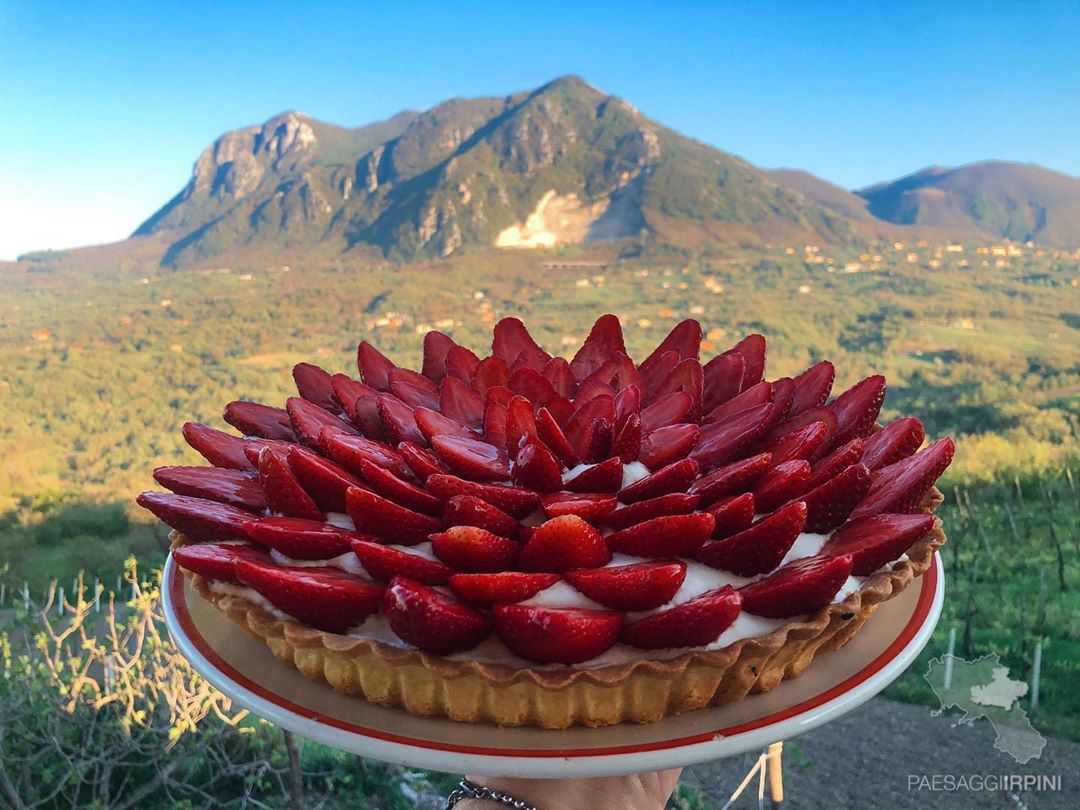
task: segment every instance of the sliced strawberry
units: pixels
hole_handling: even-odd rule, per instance
[[[872,433],[865,439],[863,463],[872,471],[876,470],[894,463],[915,453],[925,438],[925,432],[921,421],[914,417],[902,417],[895,420],[880,430]]]
[[[417,425],[414,416],[414,409],[393,395],[387,394],[380,394],[377,398],[377,408],[379,416],[392,443],[397,444],[407,441],[420,446],[425,446],[427,441]]]
[[[834,439],[837,428],[837,419],[834,413],[826,407],[819,407],[810,409],[786,420],[768,430],[763,439],[762,445],[766,447],[775,445],[780,438],[790,434],[816,422],[823,422],[827,428],[825,437],[819,445],[815,455],[820,456],[829,448],[835,445]]]
[[[442,414],[447,417],[473,430],[479,430],[483,427],[484,400],[471,388],[463,382],[454,377],[444,377],[440,385],[439,401]]]
[[[855,437],[863,437],[869,434],[874,425],[885,397],[886,381],[882,375],[874,375],[859,382],[841,394],[827,406],[837,418],[837,430],[832,439],[832,446],[837,446],[846,442]]]
[[[663,427],[651,432],[643,439],[639,456],[642,463],[650,469],[658,469],[663,466],[687,457],[699,440],[701,432],[697,424],[683,423]]]
[[[767,427],[772,414],[772,403],[767,403],[743,411],[722,421],[706,426],[702,429],[698,443],[690,457],[698,461],[703,470],[708,470],[730,461],[737,456],[740,450],[754,442]]]
[[[640,416],[643,432],[648,433],[662,427],[679,423],[686,422],[693,409],[694,401],[690,393],[683,391],[675,391],[656,400],[642,411]]]
[[[449,474],[449,470],[434,454],[409,442],[403,442],[397,447],[405,464],[420,481],[426,482],[431,475],[440,474]]]
[[[188,422],[183,425],[182,433],[188,444],[214,466],[232,469],[252,470],[254,466],[247,458],[244,452],[244,440],[239,437],[214,429],[200,423]]]
[[[796,459],[811,459],[823,444],[829,433],[829,427],[825,422],[817,421],[797,429],[770,442],[759,445],[759,449],[769,450],[773,456],[773,463],[777,464]]]
[[[351,532],[321,521],[288,517],[265,517],[252,520],[245,527],[248,535],[253,541],[278,551],[288,557],[301,560],[326,560],[346,553],[350,550],[352,541],[367,536],[355,532]]]
[[[260,453],[258,461],[258,471],[262,487],[267,495],[270,511],[283,515],[320,521],[326,517],[311,497],[303,488],[293,473],[285,456],[270,448],[264,448]]]
[[[461,600],[477,604],[488,605],[494,603],[515,603],[529,599],[541,591],[555,584],[560,578],[558,574],[540,573],[530,573],[512,571],[495,573],[454,573],[449,580],[450,589]]]
[[[378,411],[378,391],[343,374],[336,374],[331,378],[336,399],[340,402],[345,414],[352,423],[358,427],[365,436],[381,441],[389,437]]]
[[[519,545],[511,540],[474,526],[453,526],[445,531],[431,535],[433,553],[444,563],[459,572],[486,573],[504,571],[513,568],[518,554]]]
[[[517,539],[521,534],[522,526],[508,514],[482,499],[472,495],[456,495],[445,502],[443,513],[444,524],[448,526],[475,526],[501,536]]]
[[[623,388],[616,394],[614,402],[615,408],[615,424],[617,429],[621,429],[626,423],[630,416],[637,414],[640,420],[641,400],[641,390],[639,385],[630,385]]]
[[[382,582],[388,582],[397,576],[406,577],[426,585],[446,585],[454,571],[441,562],[417,554],[369,540],[356,539],[351,542],[351,548],[367,573],[373,578]]]
[[[609,457],[614,439],[614,428],[612,422],[605,418],[601,417],[593,420],[586,431],[582,445],[578,448],[582,458],[587,463],[598,463]]]
[[[538,373],[541,372],[546,365],[551,360],[551,356],[539,348],[528,348],[521,352],[517,357],[510,365],[511,378],[513,378],[514,372],[519,369],[527,369]]]
[[[771,466],[771,453],[765,452],[715,469],[695,481],[688,490],[692,494],[699,495],[702,504],[708,504],[723,496],[748,491],[752,486]]]
[[[778,566],[788,552],[803,529],[807,516],[806,504],[800,501],[787,505],[758,521],[745,530],[723,539],[707,543],[694,553],[693,558],[707,565],[743,576],[749,576],[769,572]]]
[[[228,403],[224,410],[223,417],[226,422],[241,431],[244,435],[293,442],[298,441],[287,410],[254,402],[238,400]]]
[[[741,610],[742,596],[728,585],[721,589],[709,592],[695,599],[624,626],[621,637],[624,643],[643,649],[655,649],[703,646],[715,641],[736,619]]]
[[[670,601],[678,591],[686,575],[686,564],[679,561],[651,561],[619,566],[577,570],[566,572],[565,579],[576,589],[594,601],[607,607],[624,611],[637,611],[654,609]]]
[[[556,397],[546,403],[544,407],[547,408],[560,426],[564,426],[568,421],[574,412],[574,405],[570,400],[560,397]]]
[[[591,568],[603,566],[611,560],[611,554],[600,532],[594,527],[576,515],[570,514],[550,519],[537,528],[521,550],[519,561],[521,569],[526,571],[558,573],[578,568]]]
[[[573,664],[582,662],[600,655],[617,641],[622,624],[622,614],[611,611],[576,609],[560,609],[510,604],[498,604],[493,607],[495,632],[507,647],[519,657],[535,662]]]
[[[389,373],[395,366],[391,361],[365,340],[358,345],[357,360],[358,368],[364,383],[377,391],[384,392],[389,390]]]
[[[334,414],[339,414],[343,411],[335,397],[331,375],[321,367],[311,364],[302,362],[293,366],[292,373],[298,392],[302,398]]]
[[[769,618],[783,618],[812,613],[830,603],[852,572],[852,558],[848,556],[818,556],[794,560],[766,578],[747,585],[740,589],[743,600],[742,609],[749,613]]]
[[[457,345],[450,337],[441,332],[432,330],[427,332],[423,339],[423,356],[421,374],[439,384],[446,374],[447,357],[451,349]]]
[[[471,381],[480,362],[479,358],[474,352],[460,345],[450,347],[446,355],[446,375],[460,380],[467,383]]]
[[[602,366],[607,359],[617,353],[625,354],[626,350],[620,322],[616,316],[606,313],[596,321],[584,343],[575,355],[569,366],[575,380],[581,382]]]
[[[678,323],[656,349],[637,367],[643,376],[647,376],[656,366],[661,364],[661,358],[667,351],[675,352],[680,359],[692,358],[697,359],[699,355],[702,332],[700,324],[696,320],[688,319]]]
[[[615,495],[607,494],[581,494],[560,492],[545,496],[541,500],[541,507],[546,515],[550,518],[558,517],[564,515],[576,515],[587,521],[593,522],[603,520],[613,512],[617,504],[617,499]]]
[[[715,407],[712,411],[706,414],[702,420],[703,424],[709,424],[723,420],[749,408],[755,407],[771,401],[773,397],[773,383],[762,381],[741,392],[736,396]]]
[[[536,421],[537,434],[541,441],[559,458],[561,462],[569,468],[575,466],[580,463],[580,459],[559,425],[555,418],[547,408],[543,407],[538,410],[535,417]]]
[[[161,520],[193,540],[209,540],[246,539],[242,532],[242,523],[252,518],[252,512],[216,501],[192,496],[161,492],[145,491],[136,496],[136,503],[150,511]]]
[[[598,372],[581,383],[577,391],[575,399],[575,404],[578,408],[587,401],[597,396],[604,395],[614,397],[617,393],[614,388],[607,380],[601,379],[599,375],[604,371],[605,366]]]
[[[744,390],[757,383],[763,378],[766,365],[767,349],[766,339],[762,335],[754,333],[745,337],[732,348],[745,358],[746,364],[743,379],[742,389]]]
[[[541,373],[544,378],[550,381],[558,396],[569,398],[573,397],[577,385],[567,361],[561,357],[553,357],[544,367]]]
[[[505,387],[510,375],[509,363],[500,357],[492,356],[480,361],[476,368],[473,378],[472,384],[478,388],[477,393],[484,394],[490,387]]]
[[[549,449],[536,440],[526,445],[518,454],[512,477],[515,484],[520,487],[542,493],[554,492],[562,489],[562,467]]]
[[[256,475],[248,471],[214,467],[163,466],[153,470],[153,477],[162,486],[178,494],[208,499],[256,512],[261,511],[267,505],[267,499]]]
[[[955,447],[951,438],[944,438],[915,454],[876,471],[872,477],[869,491],[864,499],[851,513],[851,518],[855,519],[884,512],[903,513],[915,511],[937,479],[951,463]]]
[[[426,482],[428,489],[437,497],[445,501],[457,495],[472,495],[489,503],[515,518],[521,518],[533,510],[539,502],[539,496],[535,491],[506,486],[487,485],[465,480],[452,475],[436,474],[429,477]]]
[[[439,515],[442,510],[442,502],[427,490],[405,481],[393,474],[390,470],[364,459],[360,461],[361,470],[364,480],[374,492],[402,506],[429,515]]]
[[[864,442],[858,438],[853,438],[816,462],[812,468],[811,478],[807,486],[807,490],[814,488],[837,475],[848,467],[859,462],[864,452]]]
[[[545,354],[542,349],[531,336],[522,321],[516,318],[508,317],[501,320],[495,324],[493,337],[492,350],[493,355],[501,358],[508,364],[512,363],[523,351],[530,350]]]
[[[643,500],[674,492],[685,492],[692,482],[696,480],[699,472],[698,463],[692,459],[683,459],[666,466],[646,477],[620,490],[618,499],[625,504],[631,504]]]
[[[834,533],[822,548],[820,554],[828,556],[850,555],[853,561],[852,574],[858,576],[868,576],[890,562],[897,560],[933,528],[934,516],[928,513],[913,514],[880,514],[849,521]]]
[[[440,459],[457,474],[467,479],[482,482],[501,481],[509,479],[510,475],[509,461],[504,450],[479,439],[450,435],[437,435],[432,438],[432,447]]]
[[[406,545],[413,545],[427,540],[429,536],[442,528],[441,520],[406,508],[372,492],[352,487],[347,493],[346,505],[348,513],[357,529],[380,537],[391,543]]]
[[[491,388],[485,404],[483,434],[485,440],[497,447],[507,447],[507,429],[508,405],[496,401],[494,397],[490,396],[490,392],[499,389]]]
[[[244,440],[244,452],[249,461],[256,467],[258,466],[259,457],[264,449],[269,448],[282,455],[287,457],[288,453],[295,447],[299,446],[292,443],[266,439],[253,438],[249,438]]]
[[[667,557],[688,555],[700,547],[711,534],[716,524],[712,514],[699,512],[685,515],[672,515],[655,518],[611,534],[606,539],[609,547],[614,551],[642,557]]]
[[[355,474],[363,475],[362,461],[367,461],[384,468],[401,477],[408,477],[411,471],[400,452],[387,444],[363,437],[328,433],[323,436],[322,444],[328,455],[339,464]]]
[[[416,425],[429,443],[435,435],[457,435],[471,437],[475,437],[475,433],[459,422],[446,416],[439,412],[425,407],[418,407],[413,412]]]
[[[349,487],[356,486],[367,488],[359,479],[341,467],[325,459],[304,447],[294,446],[288,452],[287,457],[289,465],[300,484],[322,511],[343,513],[345,510],[345,496]]]
[[[742,353],[732,350],[716,356],[703,367],[703,411],[707,413],[740,393],[746,363]]]
[[[627,418],[615,437],[611,449],[611,454],[621,459],[625,465],[636,460],[640,457],[642,434],[640,418],[637,413],[631,413]]]
[[[640,501],[613,511],[604,517],[603,522],[615,530],[620,530],[656,517],[677,514],[687,514],[693,511],[699,500],[698,496],[684,493],[671,493]]]
[[[413,580],[400,576],[392,579],[386,589],[382,601],[382,610],[395,634],[404,641],[422,650],[443,655],[466,651],[474,647],[490,635],[492,624],[487,616],[463,604],[453,597]]]
[[[286,404],[286,409],[289,414],[294,431],[301,442],[314,449],[318,450],[320,446],[319,440],[320,434],[324,429],[329,428],[334,432],[357,436],[358,432],[353,426],[326,410],[299,397],[290,397]]]
[[[723,498],[708,508],[709,513],[713,515],[715,522],[713,533],[713,538],[723,538],[744,530],[751,526],[755,513],[755,505],[753,495],[748,492],[740,495]]]
[[[791,378],[783,377],[772,382],[772,389],[771,400],[774,406],[772,418],[772,425],[778,423],[784,419],[790,407],[795,391],[795,382]]]
[[[806,532],[823,533],[843,523],[871,489],[871,474],[863,464],[854,464],[831,479],[800,496],[800,500],[806,502],[808,513],[806,524]]]
[[[524,397],[535,407],[541,407],[551,400],[559,396],[551,382],[533,368],[521,367],[512,372],[506,385],[516,394]]]
[[[176,563],[186,570],[211,580],[239,584],[239,580],[236,575],[236,560],[243,559],[272,563],[272,560],[265,550],[246,543],[199,543],[174,548],[171,553]]]
[[[563,486],[567,491],[580,493],[605,492],[617,492],[622,484],[622,477],[623,465],[619,457],[612,457],[601,463],[588,467],[570,479],[565,481]]]
[[[598,418],[603,418],[614,424],[615,418],[615,411],[614,398],[608,395],[601,395],[591,399],[576,409],[570,419],[565,423],[564,432],[579,456],[584,455],[583,447],[586,434],[593,421]],[[557,420],[559,415],[553,413]]]
[[[510,459],[516,459],[519,451],[529,441],[537,438],[538,430],[533,407],[529,400],[522,396],[515,395],[506,406],[506,434],[505,449]]]
[[[685,419],[695,421],[699,419],[701,414],[703,379],[703,374],[701,365],[695,357],[680,361],[652,393],[652,400],[657,401],[675,392],[684,392],[690,397],[691,406]]]
[[[648,369],[638,368],[641,379],[642,404],[651,403],[655,398],[655,392],[666,378],[681,360],[677,351],[667,350],[658,356],[653,364]]]
[[[835,378],[835,369],[831,361],[823,360],[810,367],[795,378],[795,390],[788,413],[789,417],[794,417],[810,409],[822,406],[827,400]]]
[[[423,407],[435,410],[439,408],[439,391],[430,380],[407,369],[396,368],[391,371],[389,376],[390,386],[390,394],[412,409]],[[423,381],[421,384],[418,379]]]
[[[757,482],[752,491],[756,508],[761,512],[768,513],[807,490],[811,474],[811,468],[809,462],[799,459],[781,463],[771,468]]]

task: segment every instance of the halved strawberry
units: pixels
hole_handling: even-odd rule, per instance
[[[450,347],[446,355],[446,375],[456,378],[467,383],[471,381],[480,362],[479,358],[474,352],[460,345]]]
[[[261,511],[267,505],[267,499],[256,475],[248,471],[214,467],[162,466],[153,471],[154,480],[174,493],[209,499],[256,512]]]
[[[244,442],[244,452],[250,462],[257,468],[259,462],[259,458],[263,450],[268,448],[286,457],[293,448],[299,446],[288,442],[274,440],[255,438],[247,438]]]
[[[182,432],[186,442],[214,466],[232,469],[252,470],[254,466],[247,458],[244,452],[244,439],[215,429],[200,423],[188,422],[183,425]]]
[[[822,406],[827,400],[835,378],[835,369],[831,361],[823,360],[811,366],[795,378],[795,389],[789,409],[789,417],[795,417],[807,410]]]
[[[347,418],[369,438],[383,441],[389,437],[378,411],[378,390],[342,374],[336,374],[331,378],[335,396],[341,404]]]
[[[616,531],[656,517],[677,514],[687,514],[693,511],[699,500],[698,496],[685,493],[671,493],[640,501],[613,511],[603,517],[603,522]]]
[[[762,335],[754,333],[743,338],[733,348],[745,358],[746,364],[742,386],[743,391],[763,379],[766,365],[767,353],[767,345],[766,340]]]
[[[443,521],[446,526],[475,526],[501,536],[517,539],[521,535],[522,525],[508,514],[482,499],[472,495],[457,495],[447,500],[443,508]]]
[[[705,426],[702,430],[697,444],[690,457],[698,461],[704,471],[732,460],[740,450],[754,442],[768,426],[773,412],[771,402],[742,411],[721,421]]]
[[[431,535],[433,551],[436,557],[456,571],[476,573],[490,573],[512,569],[518,554],[519,545],[507,538],[496,535],[484,529],[472,526],[453,526],[442,532]]]
[[[394,577],[386,588],[381,607],[393,631],[401,639],[425,651],[446,655],[471,649],[490,635],[492,624],[487,616],[428,586],[404,577]]]
[[[453,377],[444,377],[440,385],[440,410],[445,416],[474,430],[481,430],[483,423],[484,400],[472,389],[463,382]]]
[[[410,442],[403,442],[398,445],[398,449],[407,468],[421,481],[426,483],[430,476],[438,474],[449,474],[449,470],[433,453]]]
[[[497,387],[488,389],[488,394],[485,401],[484,420],[482,435],[484,439],[489,443],[497,447],[507,447],[507,433],[508,405],[498,401],[498,396],[491,396],[493,391],[505,390],[509,393],[508,389],[502,389]]]
[[[241,559],[236,562],[237,576],[241,583],[253,588],[278,609],[310,627],[335,633],[342,633],[363,623],[366,618],[377,611],[383,594],[382,586],[331,567],[289,567]]]
[[[384,392],[389,390],[389,372],[395,367],[393,363],[367,341],[363,341],[358,345],[357,360],[358,368],[364,383],[375,390]]]
[[[544,496],[541,500],[541,507],[546,515],[551,518],[567,515],[576,515],[589,522],[602,521],[614,511],[617,504],[617,497],[612,494],[584,494],[560,492]]]
[[[428,378],[410,369],[400,368],[394,368],[389,373],[388,377],[391,394],[411,408],[427,407],[436,411],[439,407],[439,391],[437,386]]]
[[[427,478],[426,485],[431,492],[444,501],[461,494],[475,496],[491,504],[515,518],[523,517],[534,509],[540,500],[539,493],[514,487],[481,484],[451,475],[435,474]]]
[[[454,571],[441,562],[420,555],[372,541],[357,538],[352,541],[350,547],[367,573],[376,580],[388,582],[397,576],[402,576],[427,585],[443,585],[447,583]]]
[[[564,576],[567,582],[590,599],[607,607],[625,611],[638,611],[656,608],[670,601],[678,591],[686,575],[686,564],[679,561],[652,561],[626,565],[569,571]]]
[[[609,535],[606,539],[609,547],[614,551],[642,557],[667,557],[687,555],[699,548],[711,534],[715,525],[715,519],[709,512],[683,515],[670,515],[651,519]]]
[[[763,513],[771,512],[778,507],[806,491],[811,474],[810,463],[800,458],[778,464],[766,472],[756,483],[752,491],[756,508]]]
[[[642,430],[639,414],[631,413],[627,417],[621,428],[615,436],[611,449],[611,454],[618,457],[625,464],[638,460],[641,452],[642,438]]]
[[[289,449],[287,456],[289,465],[300,484],[322,511],[344,513],[346,492],[352,486],[367,488],[359,479],[344,469],[304,447],[297,445]]]
[[[876,470],[894,463],[915,453],[925,438],[925,432],[921,421],[914,417],[900,417],[880,430],[870,434],[865,440],[863,463],[872,471]]]
[[[438,411],[425,407],[416,407],[413,412],[413,417],[418,428],[429,443],[434,436],[442,434],[475,437],[475,433],[464,425],[459,422],[444,415]]]
[[[432,438],[431,444],[438,457],[455,473],[467,479],[479,482],[501,481],[509,479],[510,475],[509,461],[504,450],[484,441],[463,436],[445,435],[437,435]]]
[[[702,504],[708,504],[723,496],[748,491],[752,486],[771,466],[771,453],[765,452],[747,458],[715,469],[693,482],[687,492],[699,495]]]
[[[743,599],[742,609],[749,613],[768,618],[784,618],[811,613],[829,604],[852,572],[852,557],[847,555],[833,557],[820,555],[796,560],[782,567],[768,577],[745,586],[739,590]]]
[[[429,536],[442,528],[441,520],[406,508],[372,492],[356,488],[349,488],[346,497],[346,509],[357,530],[379,536],[392,544],[413,545],[427,540]]]
[[[524,397],[534,407],[541,407],[551,400],[559,396],[550,381],[533,368],[522,367],[514,369],[507,382],[507,386],[517,395]]]
[[[537,434],[540,439],[568,468],[575,466],[580,463],[579,457],[554,417],[546,407],[542,407],[535,414]]]
[[[377,408],[379,416],[392,443],[397,444],[407,441],[420,446],[425,446],[427,442],[426,438],[417,426],[414,415],[414,408],[392,395],[388,394],[380,394],[377,398]]]
[[[873,473],[869,491],[865,498],[849,515],[854,519],[884,512],[903,513],[915,511],[937,479],[951,463],[955,447],[951,438],[944,438],[915,454]]]
[[[335,398],[331,375],[321,367],[308,363],[302,362],[293,366],[292,373],[298,392],[302,398],[334,414],[340,414],[343,410]]]
[[[683,392],[689,396],[691,403],[686,419],[696,421],[700,418],[701,412],[703,377],[702,366],[696,358],[687,358],[679,362],[651,394],[653,400],[660,400],[673,392]]]
[[[932,529],[935,517],[928,513],[913,514],[879,514],[853,520],[845,524],[833,534],[821,549],[820,554],[829,556],[850,555],[853,561],[852,574],[859,576],[866,576],[876,571],[886,564],[896,560]]]
[[[441,332],[432,330],[425,334],[423,340],[423,355],[421,373],[436,383],[440,383],[446,374],[447,357],[451,349],[457,345],[453,339]]]
[[[621,503],[630,504],[674,492],[685,492],[698,475],[699,467],[695,460],[686,458],[663,467],[650,475],[620,490],[618,496]]]
[[[829,436],[829,427],[825,422],[815,421],[766,443],[759,445],[758,449],[770,451],[773,455],[773,464],[776,465],[794,459],[811,459]]]
[[[607,395],[599,395],[578,406],[564,426],[563,431],[579,456],[584,457],[586,449],[585,442],[586,435],[593,421],[598,418],[603,418],[614,424],[615,416],[614,397]]]
[[[824,483],[799,496],[800,500],[806,502],[808,513],[805,530],[814,533],[824,533],[844,522],[870,490],[871,478],[869,470],[863,464],[854,464]]]
[[[293,442],[297,441],[288,412],[284,409],[274,407],[254,402],[238,400],[228,403],[224,410],[223,417],[225,421],[246,435]]]
[[[572,664],[583,662],[599,655],[612,646],[618,638],[622,623],[622,614],[611,611],[548,608],[511,604],[496,604],[492,610],[496,634],[511,651],[520,657],[534,662]]]
[[[669,351],[675,352],[680,359],[692,358],[697,359],[699,355],[702,336],[702,330],[700,325],[696,320],[688,319],[677,324],[654,351],[637,367],[643,376],[653,371],[653,367],[660,364],[662,356]]]
[[[580,517],[570,514],[550,519],[535,529],[529,539],[522,548],[519,559],[520,567],[525,571],[558,573],[578,568],[591,568],[603,566],[611,560],[611,553],[600,532]]]
[[[873,375],[855,384],[827,405],[837,418],[837,430],[832,439],[832,446],[838,446],[856,437],[864,437],[872,430],[885,397],[886,381],[882,375]]]
[[[620,322],[616,316],[606,313],[595,322],[587,338],[568,366],[575,380],[581,382],[602,366],[607,359],[618,352],[625,355],[626,351]]]
[[[358,432],[354,426],[326,410],[300,397],[290,397],[286,403],[286,409],[290,417],[291,423],[297,438],[304,444],[316,450],[320,448],[319,437],[324,428],[332,428],[335,433],[358,435]]]
[[[716,538],[723,538],[744,530],[750,527],[753,521],[755,513],[755,505],[753,495],[748,492],[740,495],[723,498],[709,507],[708,512],[714,516],[715,524],[712,536]]]
[[[811,478],[807,486],[807,490],[814,488],[837,475],[848,467],[859,462],[864,452],[864,445],[862,440],[857,437],[840,446],[813,464],[811,472]]]
[[[293,473],[285,456],[267,446],[259,453],[258,470],[262,488],[266,491],[270,510],[283,515],[321,521],[326,517],[311,497],[303,488]]]
[[[486,605],[494,603],[516,603],[528,599],[559,581],[559,575],[551,573],[530,573],[510,571],[495,573],[455,573],[449,579],[449,585],[454,594],[463,601]]]
[[[624,626],[621,637],[624,643],[643,649],[655,649],[702,646],[715,641],[736,619],[741,609],[742,596],[728,585],[677,606]]]
[[[575,406],[579,407],[590,399],[603,395],[614,397],[616,392],[613,386],[607,381],[598,376],[603,373],[604,366],[600,371],[583,381],[578,388],[575,399]]]
[[[136,499],[137,503],[152,512],[161,520],[192,540],[248,539],[243,525],[252,518],[251,512],[214,501],[189,496],[158,492],[142,492]]]
[[[641,411],[640,416],[643,433],[648,433],[662,427],[679,423],[686,422],[693,408],[694,402],[692,396],[684,391],[675,391],[660,398]]]
[[[548,448],[537,441],[532,441],[519,451],[512,475],[515,484],[520,487],[533,490],[540,493],[550,493],[562,489],[562,467]]]
[[[686,458],[696,445],[700,436],[699,426],[692,423],[681,423],[660,428],[648,434],[641,443],[639,458],[648,469],[657,469],[667,464]]]
[[[256,546],[244,543],[197,543],[174,548],[171,553],[176,563],[186,570],[212,580],[239,584],[235,564],[238,559],[273,562],[266,551]]]
[[[558,395],[565,398],[570,398],[574,396],[577,384],[567,362],[564,358],[556,356],[551,358],[541,371],[542,376],[549,381]]]
[[[763,381],[749,387],[734,397],[717,406],[705,415],[702,420],[703,424],[709,424],[723,420],[740,412],[770,402],[773,397],[773,383]]]
[[[368,537],[321,521],[289,517],[262,517],[248,522],[245,527],[247,534],[253,541],[278,551],[288,557],[301,560],[325,560],[348,552],[354,539]]]
[[[509,364],[502,357],[491,356],[481,360],[477,366],[471,384],[481,396],[492,387],[505,387],[510,375]]]
[[[761,446],[768,448],[776,443],[782,437],[816,422],[823,422],[826,427],[826,435],[812,458],[823,454],[831,447],[835,445],[834,439],[838,424],[836,415],[826,407],[820,407],[807,410],[794,417],[790,417],[784,421],[768,430],[762,438]]]
[[[532,337],[521,320],[511,317],[506,317],[495,323],[492,346],[492,354],[501,358],[508,364],[513,363],[522,352],[529,350],[545,354],[542,349]]]
[[[564,482],[564,489],[571,492],[580,493],[594,493],[617,492],[622,484],[623,463],[618,457],[612,457],[601,463],[588,467],[573,477]]]
[[[726,538],[707,543],[693,554],[693,558],[714,568],[723,569],[742,576],[750,576],[771,571],[781,562],[792,546],[804,527],[807,515],[806,503],[799,501],[787,505],[761,519],[745,530]]]
[[[711,359],[703,368],[703,411],[707,413],[735,396],[740,392],[746,365],[745,359],[740,352],[730,350]]]
[[[628,385],[620,390],[615,397],[615,424],[617,429],[622,429],[630,415],[637,414],[640,420],[641,402],[641,390],[639,385]]]
[[[405,481],[395,475],[389,470],[377,465],[366,459],[361,459],[360,464],[364,480],[374,492],[402,506],[429,515],[439,515],[442,510],[442,502],[427,490]]]
[[[581,456],[586,463],[598,463],[609,457],[614,439],[614,427],[611,421],[603,417],[594,419],[587,430],[580,450]]]

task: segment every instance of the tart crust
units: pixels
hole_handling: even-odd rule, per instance
[[[561,729],[576,725],[599,727],[625,722],[646,723],[707,706],[733,703],[752,693],[766,692],[806,670],[816,655],[842,647],[861,627],[881,603],[897,595],[931,566],[934,554],[946,541],[940,519],[935,518],[933,529],[907,552],[907,559],[869,577],[858,591],[802,620],[791,621],[766,635],[743,639],[719,650],[693,650],[667,660],[642,660],[594,668],[532,669],[483,662],[451,659],[417,650],[316,630],[294,620],[277,618],[246,598],[212,592],[205,577],[185,571],[196,591],[247,633],[267,644],[275,656],[310,678],[327,683],[338,692],[359,696],[377,705],[401,709],[421,717],[443,717],[462,722]],[[920,507],[923,512],[931,512],[944,501],[941,492],[933,487]],[[170,536],[174,548],[191,542],[174,530]]]

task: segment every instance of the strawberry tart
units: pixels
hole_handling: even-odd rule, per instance
[[[640,364],[629,358],[618,318],[605,314],[570,361],[547,353],[516,318],[497,323],[490,355],[480,356],[438,331],[425,335],[420,372],[397,366],[366,341],[358,349],[359,380],[302,362],[292,370],[299,393],[280,408],[248,401],[229,402],[223,416],[242,436],[194,423],[183,425],[184,437],[212,466],[160,466],[153,475],[166,492],[144,492],[137,501],[174,529],[172,555],[198,592],[287,663],[342,692],[423,716],[548,728],[650,721],[771,689],[851,638],[877,607],[925,572],[945,538],[932,510],[942,499],[933,484],[953,458],[948,437],[924,447],[924,426],[913,416],[877,425],[887,383],[872,375],[831,399],[835,368],[824,359],[796,376],[765,380],[766,339],[753,334],[703,363],[700,324],[684,320]]]

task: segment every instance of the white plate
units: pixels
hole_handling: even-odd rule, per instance
[[[800,734],[853,710],[881,690],[902,673],[926,644],[939,618],[945,589],[939,554],[929,570],[899,596],[883,604],[847,645],[816,660],[806,672],[765,694],[754,695],[731,705],[699,710],[648,725],[622,725],[598,729],[576,728],[561,731],[497,727],[414,717],[402,711],[377,707],[357,698],[340,695],[274,658],[265,644],[247,635],[192,589],[170,557],[165,568],[164,606],[167,624],[177,646],[201,674],[236,703],[285,729],[337,748],[389,762],[446,772],[533,777],[583,777],[654,771],[731,756]]]

